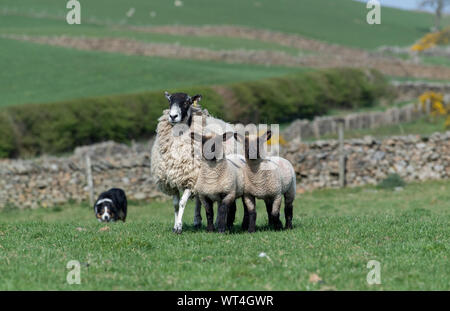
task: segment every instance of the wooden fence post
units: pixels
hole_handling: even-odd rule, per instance
[[[339,147],[339,185],[341,188],[345,187],[346,182],[345,179],[345,166],[346,162],[344,150],[344,124],[345,120],[341,119],[337,119],[338,127]]]
[[[85,157],[86,163],[86,173],[87,183],[89,194],[89,201],[91,206],[95,205],[94,204],[94,190],[92,174],[91,163],[90,155],[87,152]]]

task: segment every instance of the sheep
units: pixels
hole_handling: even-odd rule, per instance
[[[250,232],[254,232],[256,219],[255,198],[262,199],[265,201],[269,221],[269,225],[273,225],[277,230],[282,228],[282,224],[279,218],[280,214],[281,201],[283,196],[285,200],[285,229],[292,229],[293,205],[296,192],[296,177],[294,169],[291,163],[287,160],[283,158],[274,156],[269,157],[265,157],[263,148],[263,144],[271,138],[272,133],[270,130],[259,137],[252,135],[245,135],[245,158],[246,164],[244,168],[244,201],[247,207],[248,216],[244,217],[242,227]]]
[[[236,209],[235,199],[243,196],[244,190],[244,184],[243,168],[245,164],[245,159],[242,155],[234,154],[223,156],[223,152],[222,143],[227,141],[233,137],[237,140],[237,133],[227,132],[222,135],[213,135],[201,136],[202,146],[202,159],[200,172],[194,189],[200,198],[201,202],[205,207],[207,218],[207,231],[214,231],[213,216],[213,203],[218,201],[218,211],[217,222],[218,232],[222,233],[225,232],[225,217],[227,217],[226,227],[231,231],[234,220]],[[190,137],[194,140],[200,140],[197,133],[192,132]]]
[[[223,130],[232,126],[221,120],[211,117],[207,111],[196,107],[196,103],[202,99],[201,95],[190,96],[184,93],[169,94],[165,92],[166,97],[170,105],[168,110],[164,110],[162,115],[158,120],[155,140],[151,153],[151,173],[158,187],[163,193],[173,196],[173,202],[175,213],[174,233],[182,233],[182,219],[185,207],[189,198],[194,194],[193,190],[200,171],[200,159],[194,155],[194,143],[189,135],[190,132],[202,133],[205,126],[213,129],[213,133]],[[194,220],[194,227],[201,227],[200,201],[197,196]],[[230,139],[224,146],[226,154],[236,153],[236,139]],[[241,143],[237,150],[243,154],[243,147]],[[180,191],[183,193],[180,201]]]

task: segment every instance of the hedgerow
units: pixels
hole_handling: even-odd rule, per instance
[[[44,153],[60,153],[73,150],[76,146],[85,145],[107,140],[126,142],[148,138],[154,134],[158,118],[169,105],[162,91],[134,94],[81,99],[62,102],[10,106],[0,110],[0,157],[34,156]],[[355,108],[373,105],[377,99],[388,94],[390,89],[382,75],[374,71],[363,71],[355,69],[331,69],[251,82],[241,83],[224,86],[232,92],[234,100],[228,102],[212,87],[199,87],[173,91],[183,91],[192,95],[199,93],[203,95],[202,106],[208,109],[211,114],[231,122],[285,122],[300,118],[309,118],[326,113],[331,108]]]

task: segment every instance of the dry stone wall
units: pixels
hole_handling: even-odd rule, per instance
[[[36,208],[40,206],[51,206],[74,202],[87,201],[89,192],[87,187],[85,154],[90,154],[95,191],[95,195],[112,187],[119,187],[125,190],[129,199],[136,200],[152,199],[163,196],[157,189],[150,173],[150,158],[151,142],[130,146],[109,142],[87,147],[77,148],[73,155],[61,158],[47,157],[25,160],[0,160],[0,207]],[[348,186],[357,186],[376,183],[391,173],[397,173],[408,181],[434,179],[448,179],[450,175],[450,131],[445,133],[437,133],[427,137],[414,136],[394,137],[379,141],[370,137],[345,141],[346,169],[346,178]],[[281,151],[282,155],[291,161],[297,174],[299,188],[308,190],[312,189],[338,186],[339,163],[338,142],[333,140],[310,143],[303,143],[297,138]]]
[[[319,139],[324,135],[333,134],[337,134],[338,126],[338,122],[343,121],[345,125],[345,130],[378,128],[383,126],[397,124],[403,122],[410,122],[418,119],[426,115],[426,110],[421,109],[418,105],[413,103],[399,108],[396,107],[381,111],[362,113],[355,113],[342,116],[337,116],[317,117],[313,120],[297,120],[284,130],[282,132],[283,137],[289,141],[298,138],[303,139],[314,138]]]
[[[361,139],[346,140],[344,144],[344,152],[346,159],[346,184],[350,186],[358,186],[377,183],[392,173],[397,173],[407,181],[435,179],[448,179],[450,175],[450,131],[443,133],[436,133],[428,137],[423,137],[414,135],[394,137],[378,140],[368,137]],[[323,141],[317,141],[313,143],[302,143],[297,139],[290,144],[283,152],[284,157],[291,161],[296,171],[299,187],[307,190],[328,187],[339,187],[339,145],[337,140]]]

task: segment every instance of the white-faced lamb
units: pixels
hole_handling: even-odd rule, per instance
[[[173,196],[173,203],[175,211],[175,222],[173,230],[176,234],[182,232],[182,218],[188,199],[194,194],[194,190],[200,171],[200,165],[201,157],[195,156],[194,151],[196,142],[191,139],[190,132],[202,134],[206,127],[218,134],[222,134],[229,130],[233,131],[233,127],[221,120],[211,117],[205,109],[197,108],[194,104],[201,100],[201,95],[190,96],[184,93],[169,94],[165,91],[165,95],[170,104],[169,109],[164,111],[158,122],[155,141],[151,153],[151,173],[158,187],[162,192]],[[225,154],[243,152],[243,146],[232,137],[224,145]],[[194,224],[197,228],[201,225],[200,202],[197,197],[194,220]],[[180,201],[180,192],[183,193]]]
[[[213,207],[214,202],[218,202],[217,226],[220,233],[225,232],[226,226],[231,232],[235,216],[236,208],[235,200],[243,196],[244,192],[244,182],[243,169],[245,165],[245,159],[242,155],[234,154],[224,156],[222,145],[225,142],[234,137],[237,141],[237,133],[227,132],[222,135],[204,135],[200,137],[197,133],[191,133],[192,140],[197,140],[202,142],[202,159],[199,177],[194,188],[195,192],[199,197],[202,203],[205,207],[207,218],[207,231],[214,231],[214,227],[213,218],[214,214]]]
[[[259,137],[255,135],[245,135],[245,155],[246,165],[244,169],[244,185],[245,189],[244,198],[245,203],[248,210],[248,218],[244,217],[243,226],[244,229],[248,227],[248,232],[254,232],[256,219],[255,198],[263,199],[265,202],[269,220],[269,225],[273,225],[275,229],[281,229],[282,225],[280,218],[280,210],[282,198],[284,195],[285,203],[285,228],[292,228],[293,204],[296,192],[296,178],[294,169],[291,163],[287,160],[283,158],[274,156],[265,157],[264,144],[271,138],[272,132],[268,131]]]

